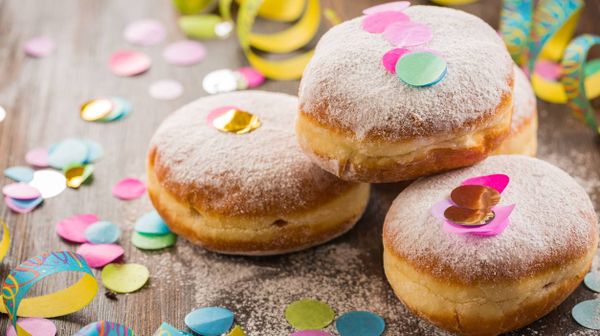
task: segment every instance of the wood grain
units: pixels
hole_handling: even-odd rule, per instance
[[[128,0],[58,0],[50,1],[28,0],[0,0],[0,103],[8,112],[6,120],[0,123],[0,169],[24,164],[25,153],[36,146],[47,146],[66,137],[86,137],[101,142],[107,154],[97,165],[93,184],[76,191],[70,190],[47,202],[39,209],[27,215],[16,215],[0,204],[0,217],[8,222],[14,238],[8,257],[0,264],[0,275],[3,279],[10,269],[26,258],[47,251],[77,248],[61,241],[53,232],[56,221],[77,213],[91,212],[120,224],[126,232],[122,240],[128,261],[143,262],[150,268],[152,279],[149,285],[138,293],[120,296],[117,302],[104,297],[102,288],[94,302],[80,312],[55,320],[60,335],[70,335],[86,324],[101,319],[123,323],[142,335],[151,335],[163,320],[183,328],[183,317],[195,307],[208,304],[238,305],[239,322],[243,325],[252,318],[260,325],[270,325],[256,316],[256,310],[244,310],[244,294],[232,298],[226,294],[237,293],[231,288],[222,288],[218,300],[206,301],[196,295],[201,272],[195,268],[202,263],[239,266],[240,271],[252,264],[269,270],[248,279],[251,284],[267,280],[276,272],[287,272],[286,263],[295,258],[308,258],[336,244],[347,244],[360,251],[365,268],[353,269],[357,277],[367,277],[368,281],[381,283],[382,292],[371,293],[387,303],[378,310],[389,324],[387,335],[444,334],[410,315],[395,298],[385,283],[382,268],[380,234],[385,211],[403,186],[398,184],[375,185],[370,205],[365,216],[353,231],[325,247],[297,254],[301,256],[249,259],[217,256],[192,247],[181,239],[174,249],[146,254],[132,247],[129,240],[132,223],[148,206],[147,200],[128,202],[116,200],[110,194],[110,187],[123,176],[143,176],[145,151],[150,136],[166,115],[185,103],[207,94],[200,88],[203,75],[217,68],[234,68],[244,65],[245,61],[235,39],[206,42],[208,56],[203,63],[190,67],[177,67],[166,64],[160,55],[165,44],[142,48],[133,48],[122,39],[122,30],[126,24],[136,19],[151,17],[161,20],[168,27],[168,42],[184,38],[175,25],[177,15],[168,1]],[[564,106],[540,102],[540,157],[555,163],[576,177],[591,194],[598,210],[600,196],[600,144],[591,131],[573,119]],[[571,307],[576,303],[595,296],[582,286],[557,309],[544,318],[513,335],[562,335],[587,333],[570,318]],[[107,95],[119,95],[131,100],[134,112],[123,121],[107,124],[86,123],[78,118],[78,106],[87,99]],[[107,70],[106,65],[110,53],[120,48],[140,49],[148,53],[154,61],[150,72],[134,78],[117,78]],[[155,101],[147,95],[150,82],[163,78],[173,78],[183,82],[185,94],[174,102]],[[22,46],[26,39],[41,34],[52,36],[57,42],[57,50],[49,58],[35,59],[24,57]],[[323,4],[335,9],[344,20],[359,15],[361,9],[381,1],[363,0],[326,0]],[[485,0],[461,8],[483,18],[497,28],[500,1]],[[600,1],[588,1],[578,31],[599,34]],[[281,82],[269,81],[261,89],[296,94],[298,81]],[[59,288],[67,281],[45,281],[35,288],[38,293]],[[355,292],[352,284],[338,288],[340,295]],[[299,273],[311,272],[309,265],[294,265]],[[8,320],[4,315],[0,319],[0,332],[4,333]],[[267,329],[255,335],[279,335]],[[269,306],[271,310],[282,310],[284,306]],[[281,317],[276,323],[286,324]],[[2,176],[0,183],[9,182]],[[266,30],[271,25],[261,23]]]

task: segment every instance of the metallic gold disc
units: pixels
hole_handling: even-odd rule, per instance
[[[454,189],[451,194],[452,201],[459,207],[474,210],[483,210],[490,209],[494,206],[499,203],[501,197],[499,192],[495,189],[486,186],[478,185],[463,185]]]
[[[484,225],[490,222],[495,216],[494,212],[489,210],[473,210],[459,207],[455,206],[451,206],[445,210],[444,214],[445,218],[452,222],[460,225],[469,226],[475,226]]]
[[[113,105],[110,100],[106,99],[93,99],[81,105],[80,111],[80,115],[83,120],[90,121],[97,121],[109,115],[113,109]]]
[[[256,129],[262,125],[258,117],[248,112],[237,109],[230,109],[214,119],[212,123],[214,127],[221,131],[233,133],[238,134],[243,134],[248,133]]]
[[[95,168],[91,165],[78,165],[76,164],[69,167],[66,167],[65,172],[66,183],[68,187],[75,189],[79,188],[92,174]]]

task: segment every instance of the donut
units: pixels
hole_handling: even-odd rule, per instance
[[[394,201],[385,219],[383,234],[385,274],[397,297],[415,314],[446,330],[462,335],[496,335],[522,327],[542,317],[561,303],[580,283],[590,267],[598,245],[598,219],[588,195],[566,172],[541,160],[521,155],[493,156],[474,166],[418,180],[405,189]],[[466,226],[449,223],[438,215],[450,216],[452,207],[463,209],[473,202],[458,203],[454,193],[475,181],[488,180],[491,174],[495,179],[504,175],[510,181],[504,191],[500,191],[499,208],[492,207],[493,220],[481,226]],[[489,190],[491,184],[477,182],[473,188]],[[514,205],[506,220],[502,222],[502,212]],[[449,195],[456,204],[446,208]],[[493,198],[475,198],[486,202]]]
[[[520,154],[524,155],[535,156],[537,151],[537,134],[538,120],[536,104],[536,98],[530,83],[526,76],[520,68],[515,65],[515,82],[513,103],[514,109],[512,116],[511,129],[509,135],[493,154]]]
[[[294,134],[294,120],[297,109],[297,98],[289,95],[256,91],[245,91],[201,98],[177,110],[162,123],[151,140],[147,157],[148,192],[153,205],[172,231],[194,243],[213,251],[228,254],[255,255],[272,255],[302,250],[328,241],[351,229],[364,212],[369,196],[369,184],[343,181],[312,163],[298,147]],[[252,122],[245,122],[243,116],[251,116]],[[244,129],[245,125],[255,125],[250,129]]]
[[[366,32],[362,26],[364,16],[347,21],[332,28],[318,42],[314,55],[304,71],[299,90],[299,114],[296,124],[297,137],[302,149],[322,168],[345,180],[368,182],[395,182],[471,165],[481,161],[497,148],[509,133],[512,112],[513,62],[498,34],[486,23],[477,17],[454,9],[430,6],[412,6],[401,12],[417,25],[429,27],[432,33],[430,41],[419,46],[400,48],[386,40],[385,35]],[[406,49],[400,61],[414,53],[434,54],[448,63],[445,75],[437,84],[420,87],[407,84],[383,65],[383,57],[395,49]]]

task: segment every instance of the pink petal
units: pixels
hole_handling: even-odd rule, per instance
[[[22,317],[17,320],[18,325],[26,331],[32,336],[55,336],[57,331],[56,327],[52,321],[47,319],[34,317]],[[15,328],[10,324],[7,330],[6,336],[17,336]]]
[[[363,10],[363,14],[367,15],[386,11],[401,11],[409,7],[411,2],[407,1],[394,1],[396,2],[391,2],[373,6]]]
[[[370,33],[382,33],[391,25],[395,23],[402,22],[407,22],[411,19],[407,15],[401,12],[395,11],[387,11],[383,12],[379,12],[365,16],[362,22],[362,28],[366,31]]]
[[[515,206],[514,204],[507,206],[500,206],[492,208],[495,213],[495,218],[491,222],[486,225],[478,226],[464,226],[452,223],[452,222],[445,220],[443,227],[446,232],[461,234],[471,234],[483,236],[489,236],[496,235],[504,231],[507,226],[509,225],[510,221],[509,217]]]
[[[114,244],[95,244],[83,243],[76,251],[76,253],[82,256],[86,261],[90,267],[96,268],[100,268],[113,261],[119,258],[124,254],[124,250],[121,246]]]
[[[383,34],[385,39],[392,44],[398,47],[402,47],[415,46],[427,43],[432,39],[432,31],[428,26],[420,23],[407,21],[396,22],[389,25],[385,30]]]
[[[55,43],[51,38],[44,36],[38,36],[40,37],[35,37],[27,41],[24,46],[24,52],[29,56],[39,58],[44,57],[48,55],[53,51],[55,47]]]
[[[467,179],[462,182],[462,185],[481,185],[496,189],[501,194],[508,184],[510,180],[509,176],[502,174],[491,174],[493,175],[480,176]]]
[[[199,42],[188,40],[183,40],[171,44],[167,46],[163,52],[163,56],[166,61],[171,64],[180,65],[191,65],[196,64],[200,62],[205,58],[206,54],[206,50],[203,44]]]
[[[150,46],[161,42],[166,37],[166,31],[163,24],[159,21],[150,19],[144,19],[128,24],[123,33],[124,39],[130,43],[143,46]]]
[[[146,54],[139,52],[127,50],[121,50],[112,54],[109,60],[109,67],[114,74],[118,76],[132,76],[140,74],[147,71],[150,67],[151,63],[151,59]]]
[[[237,107],[233,106],[223,106],[214,109],[207,115],[206,119],[206,123],[212,126],[212,123],[214,119],[218,117],[222,114],[232,109],[238,109]]]
[[[138,198],[142,196],[146,192],[146,187],[143,182],[138,179],[134,178],[124,178],[115,185],[112,190],[113,195],[118,198],[124,200],[130,200]]]
[[[87,228],[91,225],[99,221],[99,218],[94,214],[81,214],[66,218],[62,220],[63,221],[58,222],[55,229],[57,234],[62,238],[69,241],[79,243],[85,243],[87,240],[84,233]]]
[[[43,168],[47,167],[49,166],[48,159],[49,153],[48,155],[48,150],[45,148],[37,148],[30,150],[26,155],[26,162],[31,165],[36,167]]]
[[[254,88],[260,86],[265,80],[265,76],[252,67],[243,67],[239,69],[238,68],[238,72],[242,74],[242,76],[246,79],[249,88]]]
[[[410,49],[402,48],[395,48],[385,53],[382,59],[383,66],[385,67],[387,71],[393,74],[397,73],[396,72],[396,64],[401,57],[406,54],[412,51],[408,50]]]
[[[26,200],[35,199],[41,197],[41,194],[39,190],[27,184],[23,183],[13,183],[7,185],[3,187],[2,191],[4,195],[15,199],[22,200]]]

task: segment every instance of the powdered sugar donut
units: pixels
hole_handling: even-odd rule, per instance
[[[349,230],[361,216],[367,204],[369,192],[369,185],[342,181],[313,164],[298,147],[293,132],[293,123],[297,106],[297,98],[288,95],[255,91],[245,91],[202,98],[178,110],[164,121],[151,140],[147,164],[148,190],[154,206],[172,230],[182,236],[211,250],[231,254],[265,255],[295,251],[325,242]],[[211,112],[230,105],[259,117],[260,127],[249,133],[238,134],[219,131],[207,118]]]
[[[512,117],[511,130],[509,135],[495,152],[495,154],[519,154],[535,156],[537,151],[537,134],[538,122],[536,98],[530,83],[523,71],[515,65],[514,67],[515,71],[514,106],[514,111]]]
[[[412,184],[397,197],[386,216],[383,232],[385,273],[396,294],[408,308],[418,315],[447,330],[464,335],[495,335],[522,327],[547,314],[565,299],[579,284],[589,269],[598,244],[597,216],[586,192],[564,171],[541,160],[519,155],[501,155],[489,158],[475,166],[419,180]],[[507,174],[511,180],[501,194],[499,205],[514,205],[508,224],[504,230],[496,235],[482,236],[470,233],[460,234],[447,230],[445,221],[436,216],[433,206],[445,198],[466,179],[489,174]]]
[[[306,67],[300,86],[300,109],[296,127],[298,140],[302,148],[321,167],[343,179],[371,182],[386,182],[412,179],[416,177],[473,164],[481,160],[498,147],[509,131],[512,109],[513,63],[502,40],[488,24],[475,16],[453,9],[428,6],[413,6],[402,11],[415,23],[429,27],[432,33],[430,41],[418,46],[407,46],[408,50],[428,50],[447,61],[447,73],[439,83],[424,87],[411,86],[402,81],[382,64],[382,57],[395,47],[386,38],[386,34],[372,34],[360,27],[364,17],[360,17],[335,26],[322,37],[310,62]],[[421,32],[419,38],[426,39],[427,35]]]

